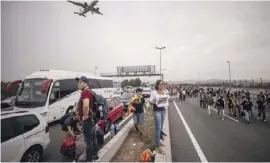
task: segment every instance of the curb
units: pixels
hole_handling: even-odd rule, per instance
[[[100,160],[97,162],[110,162],[110,160],[114,157],[118,150],[121,146],[123,143],[125,139],[128,135],[133,126],[133,121],[131,120],[132,118],[133,113],[126,118],[126,119],[120,123],[120,126],[126,122],[127,122],[125,126],[101,149],[98,153]],[[108,134],[110,133],[106,134],[104,139],[109,139],[110,135]]]
[[[165,138],[164,143],[165,147],[162,147],[162,149],[165,153],[165,155],[162,155],[156,152],[155,161],[156,162],[172,162],[171,152],[171,148],[170,131],[169,126],[168,113],[168,109],[170,109],[169,106],[166,112],[166,115],[164,123],[164,127],[163,131],[168,135]]]

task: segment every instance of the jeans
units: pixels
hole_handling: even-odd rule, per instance
[[[203,108],[204,108],[204,102],[201,98],[200,103],[200,107]]]
[[[258,117],[259,119],[262,113],[263,119],[264,121],[266,117],[266,115],[265,108],[258,108],[259,114],[258,112]]]
[[[161,146],[160,145],[160,138],[164,122],[165,119],[165,115],[166,111],[153,111],[155,126],[155,142],[157,147]]]
[[[222,115],[221,116],[223,119],[224,117],[224,107],[222,106],[217,106],[218,110],[218,116]]]
[[[94,145],[93,140],[94,142],[93,138],[93,134],[94,126],[93,121],[91,117],[90,116],[87,120],[83,121],[82,126],[84,139],[86,147],[86,160],[87,162],[91,162],[92,161],[93,151],[93,147]]]
[[[212,105],[208,105],[208,112],[210,116],[211,113]]]
[[[245,114],[244,117],[244,118],[247,122],[251,121],[249,119],[249,112],[247,110],[243,110]]]

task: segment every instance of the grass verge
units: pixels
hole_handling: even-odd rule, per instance
[[[140,162],[140,154],[145,150],[149,148],[153,148],[154,146],[154,130],[155,128],[154,123],[154,119],[152,114],[152,111],[149,111],[148,117],[145,113],[145,120],[143,126],[140,128],[143,134],[141,137],[138,132],[135,129],[135,127],[132,128],[129,134],[124,141],[122,145],[119,149],[116,154],[111,161],[112,162]]]

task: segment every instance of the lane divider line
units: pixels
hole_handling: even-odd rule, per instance
[[[182,114],[180,110],[176,104],[174,100],[173,102],[178,113],[180,117],[180,118],[182,121],[188,134],[195,149],[202,163],[203,162],[208,162],[204,154],[197,141],[191,130],[188,125]]]
[[[235,119],[228,115],[224,114],[224,116],[234,121],[239,123],[240,122],[236,119]],[[218,110],[213,108],[211,109],[215,111],[218,112]]]

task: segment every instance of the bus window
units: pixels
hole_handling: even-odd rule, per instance
[[[101,88],[113,88],[113,81],[112,80],[108,80],[100,79],[97,81],[99,81]]]
[[[98,80],[94,79],[89,79],[88,78],[89,82],[88,84],[91,89],[101,88],[99,83]]]

